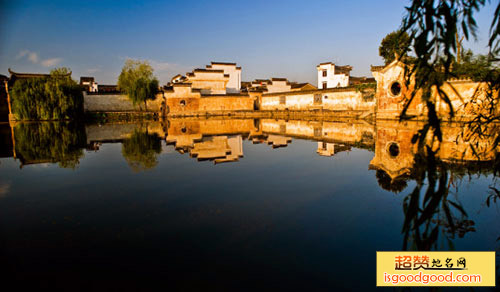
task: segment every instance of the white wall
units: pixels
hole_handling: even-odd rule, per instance
[[[269,83],[267,86],[267,93],[283,92],[287,92],[291,91],[291,85],[286,81],[276,80],[272,80],[270,85]]]
[[[344,74],[335,74],[335,65],[333,64],[322,64],[324,65],[319,65],[317,66],[318,74],[318,89],[323,89],[323,83],[327,81],[327,88],[346,87],[349,85],[349,76]],[[328,76],[324,77],[323,76],[323,71],[326,70]]]
[[[241,69],[236,66],[237,65],[221,64],[216,64],[212,63],[212,65],[208,65],[211,69],[224,70],[224,74],[229,74],[229,80],[226,86],[226,92],[229,93],[239,93],[241,88]]]

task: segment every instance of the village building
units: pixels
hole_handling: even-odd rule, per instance
[[[171,80],[170,85],[176,83],[181,83],[185,81],[186,79],[186,77],[180,74],[178,74],[171,78]]]
[[[309,83],[302,83],[292,82],[291,85],[291,91],[300,91],[315,90],[318,88]]]
[[[349,82],[350,72],[352,69],[352,67],[348,65],[346,66],[338,66],[331,62],[325,62],[327,63],[322,63],[317,66],[318,88],[325,89],[330,88],[345,87],[349,86]]]
[[[9,111],[9,106],[7,98],[7,94],[6,90],[9,78],[8,77],[4,75],[0,75],[0,122],[3,122],[8,121]]]
[[[218,70],[223,70],[225,75],[229,75],[229,80],[226,85],[226,93],[239,93],[241,89],[241,67],[237,67],[237,63],[215,62],[211,62],[211,65],[207,65],[205,69]]]
[[[80,77],[80,86],[87,92],[98,92],[98,85],[95,81],[94,77],[82,77],[84,76]]]
[[[246,90],[256,90],[261,91],[266,93],[283,92],[287,92],[292,90],[292,83],[285,78],[272,78],[270,79],[257,79],[251,82],[244,82],[245,86],[246,86]]]
[[[314,90],[317,89],[313,84],[307,83],[290,82],[285,78],[272,78],[270,79],[257,79],[251,82],[242,82],[241,88],[246,91],[251,90],[258,90],[267,93],[298,91]]]
[[[408,105],[406,114],[408,118],[422,119],[426,119],[426,107],[421,98],[422,93],[419,91],[414,92],[414,83],[411,79],[408,85],[405,79],[405,64],[397,59],[386,66],[371,66],[372,73],[376,80],[377,86],[375,97],[377,103],[376,108],[377,119],[398,119],[402,112],[412,92],[416,95]],[[445,81],[441,89],[443,93],[447,95],[453,108],[455,117],[455,121],[466,121],[471,119],[483,110],[481,101],[486,97],[487,86],[486,83],[473,81],[467,78],[462,78],[458,79],[450,79]],[[440,98],[435,87],[431,93],[431,99],[436,103],[436,112],[440,118],[449,118],[450,109],[449,104]],[[497,107],[495,112],[500,113],[500,108]]]
[[[192,89],[200,89],[202,94],[208,95],[223,94],[227,94],[226,87],[229,80],[229,74],[225,74],[223,70],[201,69],[196,69],[191,72],[186,74],[186,79],[183,83],[191,84]]]

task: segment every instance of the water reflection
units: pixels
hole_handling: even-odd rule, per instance
[[[81,125],[66,123],[32,123],[0,126],[3,145],[1,156],[15,159],[2,159],[1,171],[4,178],[0,183],[1,210],[6,218],[17,223],[34,218],[18,230],[16,224],[0,225],[13,250],[19,242],[27,244],[26,250],[16,249],[18,255],[32,248],[29,242],[36,240],[55,246],[68,245],[67,253],[78,259],[88,246],[104,246],[103,252],[91,250],[96,259],[107,258],[116,247],[125,246],[132,240],[137,257],[130,262],[142,268],[151,264],[146,259],[161,257],[157,272],[164,268],[163,263],[173,263],[168,272],[181,278],[186,270],[211,270],[214,261],[222,266],[214,268],[214,274],[237,272],[241,261],[255,264],[235,277],[235,281],[248,273],[259,273],[262,263],[277,263],[266,271],[291,269],[281,275],[287,279],[307,274],[306,284],[319,277],[328,289],[340,284],[331,282],[332,274],[350,277],[339,270],[358,271],[371,278],[374,264],[335,267],[331,263],[340,259],[344,263],[365,261],[374,257],[374,250],[411,250],[454,249],[457,243],[461,249],[476,250],[494,249],[498,234],[489,229],[495,216],[487,207],[495,204],[500,198],[492,189],[490,195],[467,192],[470,180],[483,182],[492,177],[498,152],[490,139],[466,140],[461,125],[443,126],[443,141],[438,147],[430,141],[428,149],[411,142],[421,124],[379,121],[375,123],[261,119],[197,119],[193,118],[141,123],[123,122]],[[40,172],[34,165],[38,163],[53,164]],[[203,261],[203,265],[192,267],[187,258]],[[121,263],[128,251],[111,258]],[[58,188],[56,192],[44,185],[45,179]],[[77,191],[80,195],[58,195],[59,189],[72,194]],[[60,170],[58,166],[73,166],[75,170]],[[24,168],[14,173],[11,168],[14,164]],[[470,149],[489,149],[478,155]],[[24,181],[37,187],[23,187]],[[25,197],[36,203],[26,205]],[[173,260],[168,252],[173,250],[176,255]],[[477,208],[487,214],[478,216]],[[368,282],[363,290],[375,285]],[[144,252],[149,248],[155,251],[150,254]],[[467,196],[457,196],[464,191]],[[185,270],[176,269],[181,264]]]
[[[157,156],[161,151],[161,143],[159,137],[155,134],[149,134],[147,130],[135,129],[130,138],[124,139],[122,143],[122,154],[129,164],[132,169],[136,172],[153,168],[158,164]]]
[[[58,163],[61,168],[75,168],[83,156],[83,149],[86,145],[85,130],[84,124],[71,122],[46,122],[44,123],[20,123],[12,127],[4,124],[2,134],[7,135],[1,139],[7,142],[9,134],[11,135],[11,155],[15,158],[19,160],[21,169],[24,165],[47,163]],[[6,132],[10,128],[10,134]]]
[[[415,180],[420,166],[418,157],[419,151],[418,143],[411,142],[421,125],[417,122],[395,123],[391,121],[378,121],[373,124],[357,121],[348,123],[343,122],[263,119],[173,119],[165,121],[135,123],[131,122],[96,124],[87,124],[63,122],[19,123],[11,127],[7,124],[0,125],[0,135],[3,142],[1,151],[2,157],[13,157],[19,160],[21,166],[40,163],[58,163],[62,167],[75,167],[83,156],[83,149],[99,151],[99,146],[105,143],[122,142],[122,155],[136,171],[154,168],[157,164],[157,157],[161,152],[161,139],[181,154],[187,153],[200,161],[235,162],[244,156],[243,140],[249,139],[254,144],[268,144],[274,149],[288,146],[295,139],[303,139],[317,141],[316,153],[321,156],[330,157],[340,152],[351,151],[352,147],[366,149],[374,152],[374,156],[369,165],[370,169],[376,170],[375,174],[383,188],[397,193],[403,191],[409,178]],[[454,176],[480,172],[491,173],[498,157],[498,147],[493,147],[493,137],[466,141],[463,126],[455,124],[442,127],[443,139],[438,148],[433,150],[435,156],[453,172]]]

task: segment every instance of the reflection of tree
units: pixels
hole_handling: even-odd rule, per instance
[[[14,128],[15,148],[16,156],[21,160],[22,164],[27,164],[49,162],[53,163],[58,162],[61,167],[68,168],[75,168],[78,164],[80,159],[83,155],[83,149],[86,143],[86,136],[83,124],[68,122],[43,122],[41,123],[23,123],[17,124]]]
[[[124,140],[122,144],[122,154],[129,164],[132,169],[137,172],[153,168],[158,164],[157,157],[161,150],[161,142],[157,135],[153,135],[143,131],[136,130],[129,139]]]
[[[404,198],[403,207],[405,218],[403,225],[402,231],[404,235],[403,250],[411,249],[414,250],[429,250],[437,248],[437,242],[440,231],[440,227],[445,226],[447,232],[441,232],[447,240],[451,249],[453,246],[451,239],[458,230],[458,226],[462,226],[464,220],[467,220],[467,214],[460,204],[449,199],[449,174],[445,164],[440,161],[428,146],[415,156],[415,167],[414,171],[415,179],[417,184],[412,192]]]
[[[393,180],[385,171],[381,170],[377,170],[376,172],[376,176],[379,186],[384,189],[392,192],[397,194],[404,190],[407,186],[407,177],[399,177]]]
[[[448,199],[449,190],[452,180],[461,175],[453,176],[454,172],[437,156],[439,145],[442,141],[442,130],[437,101],[441,101],[448,105],[449,117],[453,119],[455,110],[452,101],[443,89],[445,82],[451,77],[456,77],[453,67],[457,68],[455,60],[460,56],[461,47],[460,32],[465,39],[476,35],[477,25],[473,15],[487,2],[482,0],[462,1],[457,0],[439,1],[412,0],[402,24],[402,30],[411,35],[408,47],[417,58],[405,71],[406,86],[412,85],[413,90],[407,95],[405,104],[400,116],[402,120],[409,118],[406,113],[412,101],[417,99],[417,93],[421,95],[422,103],[426,108],[428,120],[411,142],[418,143],[419,150],[415,157],[417,186],[404,200],[405,221],[403,226],[404,240],[403,249],[427,250],[435,248],[441,225],[445,227],[444,234],[449,243],[450,248],[454,248],[450,240],[456,234],[462,236],[469,231],[473,231],[473,222],[467,219],[467,214],[460,204]],[[500,4],[497,4],[491,26],[488,46],[489,54],[485,64],[490,65],[482,71],[480,80],[486,84],[485,93],[481,95],[478,89],[469,102],[464,103],[475,115],[465,128],[462,137],[464,142],[467,142],[478,160],[482,160],[491,151],[495,151],[500,142],[500,132],[495,122],[500,121],[498,107],[500,99],[500,73],[497,68],[500,50]],[[493,143],[482,149],[474,142],[489,137]],[[499,159],[497,154],[492,168],[494,180],[498,174]],[[429,143],[428,138],[429,134],[435,140]]]

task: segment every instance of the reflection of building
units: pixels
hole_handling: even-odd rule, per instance
[[[414,124],[410,128],[408,124],[382,123],[377,123],[376,137],[375,142],[375,155],[369,166],[372,169],[382,170],[389,175],[392,180],[402,176],[409,174],[414,163],[414,144],[411,143],[412,138],[419,126]]]
[[[268,145],[272,145],[272,149],[273,148],[287,147],[292,141],[292,138],[284,136],[272,135],[268,135],[266,141]]]
[[[417,152],[417,145],[412,143],[412,138],[422,126],[424,124],[415,122],[396,123],[379,120],[376,126],[375,154],[369,166],[371,169],[382,170],[393,180],[410,174],[415,165],[414,157]],[[437,149],[436,156],[444,162],[455,165],[464,164],[469,164],[493,161],[499,150],[499,146],[494,147],[494,136],[477,140],[466,141],[467,133],[468,129],[462,123],[450,126],[441,126],[442,140]],[[433,145],[437,146],[437,142]]]
[[[240,157],[243,157],[243,150],[242,141],[244,136],[248,136],[250,132],[255,131],[255,124],[253,119],[213,120],[193,120],[173,119],[168,122],[168,126],[166,140],[167,144],[175,146],[175,149],[181,153],[190,153],[191,157],[196,157],[200,160],[212,160],[216,163],[238,161]]]
[[[10,125],[6,123],[2,124],[0,124],[0,158],[11,157],[15,157],[13,140],[11,139],[13,138],[12,131],[13,131]]]
[[[333,143],[322,142],[318,142],[318,144],[317,153],[321,156],[332,156],[336,154],[337,153],[345,151],[349,151],[351,150],[351,146],[341,144]]]
[[[238,161],[240,157],[243,157],[242,138],[240,134],[235,136],[219,136],[205,137],[199,142],[194,143],[194,147],[190,149],[190,153],[191,157],[195,157],[199,160],[212,160],[216,163],[231,162]]]

